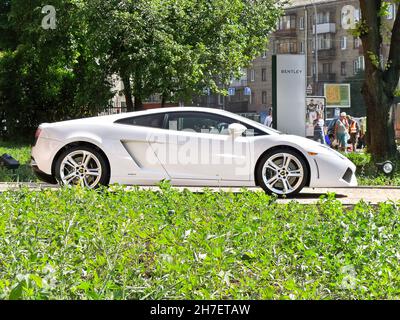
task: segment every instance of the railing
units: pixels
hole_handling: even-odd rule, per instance
[[[322,73],[318,75],[319,81],[335,81],[336,79],[336,73]]]
[[[242,79],[238,80],[234,80],[231,82],[230,87],[240,87],[247,86],[248,82],[246,78],[246,80]]]
[[[319,49],[318,52],[318,58],[321,59],[328,59],[335,58],[336,54],[336,50],[335,48],[332,48],[328,49]]]
[[[109,106],[97,115],[100,115],[98,116],[109,115],[118,114],[127,112],[127,110],[125,106],[124,108],[120,107]]]

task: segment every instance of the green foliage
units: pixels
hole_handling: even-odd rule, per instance
[[[371,51],[367,51],[367,56],[368,54],[369,59],[371,62],[375,67],[375,68],[379,69],[380,65],[380,61],[378,56],[372,52]]]
[[[232,76],[237,76],[241,67],[247,66],[256,55],[266,46],[268,34],[272,31],[282,11],[282,1],[262,0],[263,1],[231,0],[163,0],[141,1],[92,0],[86,2],[86,19],[90,22],[88,40],[93,51],[99,59],[102,66],[111,72],[130,77],[134,96],[143,99],[156,92],[171,100],[183,100],[196,92],[201,93],[206,87],[218,92],[220,84],[228,83]]]
[[[116,186],[110,191],[104,190],[94,191],[77,188],[31,192],[24,190],[0,194],[0,298],[5,299],[396,299],[400,298],[398,252],[399,234],[399,208],[395,203],[384,203],[375,208],[361,202],[350,210],[344,209],[332,194],[322,198],[317,205],[302,206],[295,202],[285,205],[277,204],[274,199],[262,193],[244,192],[239,194],[205,191],[201,193],[179,192],[164,183],[160,192],[135,190],[128,192]]]
[[[376,165],[376,163],[373,159],[372,155],[367,153],[349,153],[345,155],[357,166],[357,170],[356,174],[359,185],[372,186],[400,186],[400,160],[392,160],[395,164],[395,172],[390,176],[385,175]]]
[[[106,105],[110,95],[107,75],[96,63],[85,42],[86,27],[80,16],[79,1],[67,0],[60,0],[51,2],[57,8],[57,28],[53,30],[44,30],[41,26],[41,20],[44,16],[41,12],[43,1],[10,0],[3,8],[2,16],[5,20],[0,24],[0,120],[6,119],[7,135],[21,138],[32,134],[37,125],[43,122],[49,122],[96,114],[102,108]]]
[[[382,1],[380,9],[378,13],[378,16],[382,17],[386,17],[389,13],[390,4],[391,4],[390,2],[386,1]]]
[[[354,37],[359,38],[368,34],[369,30],[370,30],[368,25],[366,21],[363,19],[362,19],[355,23],[355,28],[350,30],[349,33]]]

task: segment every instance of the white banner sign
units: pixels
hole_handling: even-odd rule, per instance
[[[305,55],[285,55],[276,55],[276,105],[277,128],[280,132],[302,136],[305,136],[305,126],[306,112],[305,108],[306,92],[306,84],[305,77],[306,73],[305,66]]]

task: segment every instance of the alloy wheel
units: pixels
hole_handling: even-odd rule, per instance
[[[279,195],[289,194],[295,191],[302,184],[304,177],[304,169],[299,159],[294,155],[287,153],[276,153],[266,160],[262,169],[262,177],[264,183],[269,190]]]
[[[70,153],[61,161],[60,170],[60,176],[61,180],[64,185],[81,185],[82,187],[95,188],[98,184],[101,178],[102,174],[102,167],[100,162],[98,158],[92,153],[88,151],[84,150],[78,150]]]

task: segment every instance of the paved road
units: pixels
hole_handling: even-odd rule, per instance
[[[294,200],[304,204],[309,204],[317,202],[320,196],[325,194],[328,192],[334,192],[339,200],[346,205],[351,205],[357,203],[362,199],[372,204],[390,200],[395,201],[400,201],[400,187],[378,187],[374,188],[370,187],[357,187],[355,188],[315,188],[317,189],[306,188],[298,195],[294,198],[286,199],[279,199],[278,202],[285,203]],[[27,187],[33,190],[39,190],[43,188],[52,188],[56,189],[58,187],[52,185],[40,184],[22,183],[18,184],[14,183],[0,183],[0,192],[16,189],[23,187]],[[240,192],[240,188],[222,188],[225,191]],[[203,188],[197,187],[190,187],[189,189],[194,192],[201,192]],[[261,191],[261,188],[249,188],[249,190],[256,191]],[[142,187],[144,188],[157,190],[157,187]],[[218,191],[220,188],[212,188],[213,190]]]

